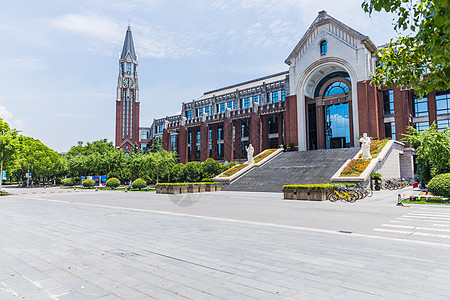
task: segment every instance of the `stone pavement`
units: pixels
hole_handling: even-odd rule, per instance
[[[120,194],[114,192],[81,192],[39,196],[41,195],[0,197],[0,299],[181,299],[185,298],[198,299],[448,299],[450,295],[448,283],[450,279],[450,244],[403,239],[359,233],[349,234],[343,232],[281,224],[184,214],[180,212],[158,212],[141,208],[126,208],[128,199],[144,196],[120,193],[124,207],[95,203],[94,199],[106,196],[113,201]],[[348,211],[342,215],[343,220],[354,212]],[[80,203],[75,200],[88,199],[90,203]],[[224,198],[231,194],[221,193]]]

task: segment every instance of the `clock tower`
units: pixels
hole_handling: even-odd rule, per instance
[[[132,150],[135,144],[139,147],[139,92],[137,71],[138,59],[135,52],[132,34],[130,25],[128,26],[122,50],[119,57],[119,73],[117,86],[116,111],[115,147],[121,149],[126,152]]]

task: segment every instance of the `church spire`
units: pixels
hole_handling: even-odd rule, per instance
[[[121,55],[121,57],[119,58],[124,59],[128,58],[130,59],[137,60],[135,52],[132,34],[130,25],[128,25],[128,27],[125,38]]]

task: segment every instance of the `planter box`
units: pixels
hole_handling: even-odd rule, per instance
[[[214,184],[210,185],[205,185],[205,191],[208,192],[220,191],[221,189],[221,185],[219,184]]]
[[[317,201],[326,201],[327,199],[327,195],[332,191],[328,189],[284,189],[283,191],[284,195],[284,199],[298,200]]]
[[[156,186],[156,193],[163,194],[176,194],[187,193],[187,186]]]
[[[161,194],[172,194],[193,193],[199,193],[208,191],[221,191],[221,185],[219,184],[212,185],[198,184],[188,184],[190,185],[178,186],[156,186],[156,193]]]

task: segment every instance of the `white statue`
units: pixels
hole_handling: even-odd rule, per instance
[[[363,133],[363,137],[359,140],[361,142],[362,152],[362,159],[372,159],[372,157],[370,154],[370,150],[371,138],[367,136],[367,133]]]
[[[253,148],[252,144],[249,144],[248,148],[247,146],[246,148],[247,154],[247,158],[249,163],[252,164],[254,163],[253,156],[254,152],[254,148]]]

